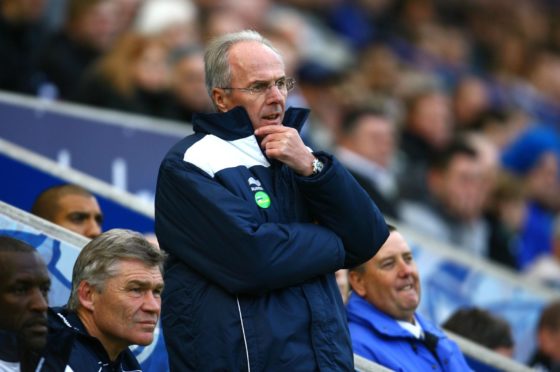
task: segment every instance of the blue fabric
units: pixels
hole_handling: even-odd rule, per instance
[[[349,328],[355,353],[365,358],[396,371],[467,371],[471,370],[458,346],[440,330],[416,312],[415,316],[424,330],[436,336],[438,340],[436,350],[437,358],[429,351],[421,340],[417,339],[409,332],[401,327],[395,319],[377,309],[355,293],[350,296],[347,308]]]
[[[527,205],[527,214],[520,239],[520,248],[517,254],[517,261],[519,269],[523,270],[542,254],[552,254],[553,227],[555,214],[551,211],[534,202]]]
[[[156,232],[160,246],[171,255],[164,274],[166,287],[163,293],[162,322],[172,371],[247,370],[247,357],[252,371],[347,371],[353,369],[353,359],[343,303],[333,274],[337,269],[368,260],[386,240],[388,233],[383,217],[367,195],[335,158],[325,153],[315,153],[326,163],[324,171],[313,177],[298,177],[284,164],[270,159],[266,165],[254,135],[251,123],[244,109],[238,108],[226,113],[195,116],[195,134],[185,138],[170,150],[161,164],[156,196]],[[299,129],[307,115],[307,110],[289,109],[283,123]],[[271,199],[268,208],[260,208],[255,200],[256,192],[266,192]],[[216,148],[217,153],[205,154],[199,142]],[[183,160],[191,151],[195,152],[194,160]],[[221,168],[215,164],[230,164]]]
[[[49,309],[48,314],[49,334],[48,332],[47,346],[44,352],[45,362],[40,370],[45,372],[58,371],[65,371],[68,366],[75,372],[100,372],[141,371],[141,368],[133,354],[127,347],[122,353],[112,362],[99,340],[89,335],[76,313],[72,312],[60,307]]]
[[[520,175],[524,175],[530,171],[537,163],[543,154],[547,152],[553,152],[560,160],[560,139],[555,130],[544,126],[537,126],[528,129],[517,137],[503,152],[501,156],[501,161],[504,168]]]

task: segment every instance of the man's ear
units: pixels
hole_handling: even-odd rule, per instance
[[[358,271],[350,270],[348,276],[348,280],[351,287],[353,291],[359,295],[360,297],[364,297],[366,293],[365,284],[362,273],[359,273]]]
[[[97,294],[97,290],[91,285],[86,281],[82,281],[79,285],[77,290],[78,298],[81,306],[91,311],[93,311],[95,307],[94,305],[95,301],[95,297]]]
[[[224,112],[228,111],[229,104],[229,97],[224,89],[216,88],[215,87],[212,91],[212,99],[219,112]]]

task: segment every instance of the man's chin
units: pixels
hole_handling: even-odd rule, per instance
[[[44,335],[38,334],[31,334],[33,335],[25,336],[23,343],[24,344],[26,349],[32,351],[39,351],[43,349],[46,345],[46,340],[47,336],[45,333]]]
[[[143,346],[145,346],[150,345],[153,341],[154,337],[153,333],[149,333],[151,334],[140,334],[135,337],[134,336],[134,340],[130,340],[132,344]]]
[[[134,344],[145,346],[151,344],[154,338],[154,333],[156,328],[156,324],[147,323],[145,324],[138,324],[134,330],[130,333],[130,337],[129,341]]]

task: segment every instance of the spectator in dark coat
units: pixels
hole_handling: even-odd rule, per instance
[[[51,38],[41,58],[41,68],[47,78],[56,87],[59,98],[74,100],[77,86],[88,67],[109,49],[117,36],[118,24],[116,16],[117,9],[115,2],[108,0],[69,0],[67,6],[66,22],[63,29]]]
[[[0,90],[7,90],[21,93],[36,94],[44,80],[42,76],[37,70],[37,65],[40,51],[46,42],[47,34],[46,29],[41,22],[41,17],[46,7],[48,0],[1,0],[0,6]]]

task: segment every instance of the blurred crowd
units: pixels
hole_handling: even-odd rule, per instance
[[[283,53],[287,71],[297,82],[287,104],[312,109],[302,134],[311,148],[333,151],[365,188],[385,215],[431,235],[435,240],[451,244],[475,256],[488,258],[560,289],[560,23],[556,15],[560,9],[560,0],[113,0],[1,0],[0,13],[0,89],[54,100],[67,101],[173,120],[189,125],[194,112],[212,111],[204,81],[203,49],[209,39],[226,32],[255,28],[268,38]]]

